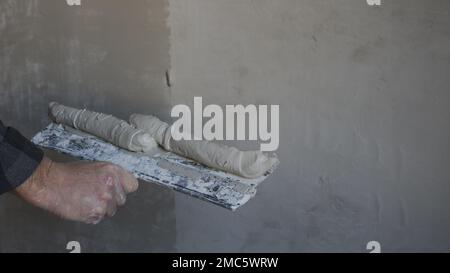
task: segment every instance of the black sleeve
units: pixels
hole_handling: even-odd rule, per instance
[[[27,180],[31,175],[40,163],[43,157],[43,152],[36,146],[14,129],[9,127],[5,127],[0,120],[0,194],[11,190],[17,187]]]

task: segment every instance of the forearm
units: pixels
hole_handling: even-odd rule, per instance
[[[49,175],[50,171],[55,163],[48,158],[44,156],[40,163],[31,176],[23,183],[14,190],[19,196],[28,202],[36,206],[43,208],[47,208],[49,203],[48,193],[46,184],[49,180]]]
[[[27,179],[31,177],[40,164],[44,156],[42,151],[35,145],[23,136],[15,129],[6,127],[0,122],[0,194],[14,189],[23,184]]]

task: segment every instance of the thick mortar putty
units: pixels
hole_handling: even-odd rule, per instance
[[[81,109],[76,109],[53,102],[49,104],[50,115],[55,122],[71,126],[75,128],[94,135],[110,142],[122,148],[136,152],[147,152],[156,147],[157,145],[154,139],[148,134],[128,124],[128,123],[113,116]]]
[[[134,114],[130,118],[130,123],[139,129],[143,130],[148,133],[163,147],[167,150],[189,158],[193,159],[210,167],[218,169],[248,178],[256,178],[261,176],[278,163],[278,159],[274,156],[269,156],[260,151],[241,151],[233,147],[206,141],[196,140],[183,140],[177,141],[172,138],[170,126],[166,123],[153,116],[147,115]]]
[[[136,152],[147,152],[154,148],[159,144],[167,150],[195,160],[208,166],[248,178],[256,178],[263,175],[279,161],[276,157],[271,157],[259,151],[241,151],[233,147],[206,141],[189,141],[185,140],[175,141],[172,137],[169,125],[152,116],[135,114],[130,117],[130,123],[136,127],[130,125],[126,122],[110,115],[89,111],[85,109],[76,109],[52,102],[49,106],[51,116],[58,123],[64,124],[89,133],[102,138],[122,148]]]

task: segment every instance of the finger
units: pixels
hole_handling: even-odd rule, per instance
[[[85,222],[88,224],[92,224],[95,225],[99,223],[103,220],[105,213],[105,209],[99,203],[98,206],[91,210],[91,211]]]
[[[122,180],[118,171],[113,172],[115,173],[108,174],[106,175],[105,182],[108,188],[108,190],[112,195],[114,199],[117,203],[118,205],[122,205],[125,203],[126,199],[126,194],[120,181]]]
[[[116,181],[116,183],[114,183],[114,187],[115,191],[114,190],[115,199],[117,203],[117,205],[121,206],[125,204],[126,200],[126,194],[120,181]]]
[[[106,215],[109,217],[111,217],[115,215],[117,211],[117,206],[115,200],[110,200],[107,204],[106,211]]]
[[[116,212],[117,208],[117,198],[116,187],[119,183],[119,179],[116,174],[113,176],[109,176],[106,181],[106,187],[103,187],[103,192],[102,192],[100,197],[102,205],[105,209],[105,214],[110,217],[114,216]]]
[[[119,175],[119,179],[122,186],[126,193],[128,193],[135,192],[138,188],[139,184],[137,179],[130,173],[122,169],[120,169],[118,175]]]
[[[86,220],[85,223],[95,225],[101,222],[103,218],[103,216],[99,215],[93,215],[89,216]]]

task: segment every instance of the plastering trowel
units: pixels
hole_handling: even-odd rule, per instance
[[[212,203],[231,210],[235,210],[249,201],[256,194],[257,186],[269,176],[277,166],[275,166],[261,177],[254,179],[247,179],[210,168],[191,160],[163,150],[158,148],[150,153],[133,153],[120,148],[93,136],[69,127],[52,123],[33,137],[32,141],[37,145],[85,160],[110,162],[121,166],[132,173],[141,180],[155,183]]]

